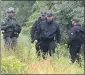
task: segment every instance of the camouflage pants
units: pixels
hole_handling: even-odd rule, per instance
[[[12,49],[16,48],[17,44],[17,38],[15,37],[9,38],[11,37],[6,37],[4,40],[4,45],[6,49],[8,49],[12,48]]]

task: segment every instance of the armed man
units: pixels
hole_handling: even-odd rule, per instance
[[[36,52],[38,55],[39,57],[40,55],[41,54],[37,52],[39,52],[39,46],[37,45],[39,41],[38,39],[35,39],[37,30],[37,27],[40,22],[46,20],[46,12],[41,12],[40,17],[39,16],[38,20],[36,20],[32,27],[31,32],[31,42],[34,43],[35,42],[36,43],[35,48],[36,46]]]
[[[68,34],[69,38],[68,43],[69,52],[71,56],[71,60],[73,64],[77,59],[78,64],[79,62],[81,66],[80,60],[81,62],[80,53],[81,46],[84,41],[84,31],[80,24],[77,22],[80,22],[76,19],[73,19],[72,21],[73,27],[69,30]]]
[[[15,49],[15,48],[17,45],[17,39],[19,35],[19,34],[21,31],[21,26],[18,24],[16,19],[15,18],[15,12],[13,7],[9,7],[11,8],[8,8],[7,12],[7,16],[3,22],[2,21],[1,28],[3,35],[4,43],[4,47],[5,45],[6,49],[11,49],[9,48],[14,49]]]
[[[50,12],[49,12],[47,13],[46,14],[47,19],[41,22],[40,23],[37,27],[37,30],[35,39],[39,41],[37,45],[39,46],[40,50],[40,51],[43,55],[43,57],[44,59],[49,52],[50,57],[51,56],[53,55],[54,52],[55,54],[55,50],[57,43],[60,43],[60,30],[56,22],[54,22],[53,18],[53,14]]]

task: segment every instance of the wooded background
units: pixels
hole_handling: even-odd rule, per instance
[[[2,40],[2,44],[1,42],[2,50],[2,73],[23,73],[23,74],[27,73],[31,74],[36,73],[42,73],[49,74],[47,73],[66,74],[64,73],[73,74],[71,73],[79,74],[77,73],[81,74],[84,73],[84,68],[79,68],[78,65],[70,65],[68,59],[69,61],[68,55],[68,51],[65,45],[67,41],[68,36],[67,35],[67,31],[72,27],[71,20],[71,19],[75,18],[79,20],[79,22],[83,27],[84,25],[84,2],[82,1],[77,0],[71,1],[43,1],[38,0],[34,1],[1,1],[0,6],[1,4],[1,20],[3,20],[6,16],[6,12],[9,7],[15,7],[16,17],[19,22],[19,23],[22,27],[22,31],[19,37],[19,46],[16,51],[17,52],[10,51],[6,51],[4,50],[3,41],[3,37]],[[41,12],[44,12],[42,11],[49,12],[49,11],[52,12],[54,15],[54,20],[56,21],[60,28],[61,34],[61,43],[62,43],[57,49],[56,47],[56,52],[54,57],[53,58],[51,62],[49,57],[47,60],[39,61],[36,59],[36,55],[35,48],[34,44],[31,44],[30,39],[30,31],[33,24],[38,18],[39,17]],[[58,55],[60,56],[60,59],[57,59]],[[57,55],[57,50],[59,50],[59,52]],[[82,55],[82,59],[83,60],[84,59]],[[82,62],[84,66],[84,62],[82,61]],[[44,66],[42,67],[42,62]],[[60,67],[63,69],[58,69]],[[55,62],[55,64],[52,63]]]

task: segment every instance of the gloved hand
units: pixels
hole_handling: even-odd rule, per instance
[[[38,41],[39,40],[35,40],[34,43],[37,43]]]
[[[2,34],[6,33],[4,32],[6,31],[2,31]]]

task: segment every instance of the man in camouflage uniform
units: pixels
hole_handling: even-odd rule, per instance
[[[21,28],[19,24],[18,26],[17,20],[15,18],[15,12],[13,7],[9,7],[11,8],[8,8],[7,12],[7,16],[4,21],[3,21],[1,25],[1,30],[3,31],[2,34],[3,32],[4,45],[6,48],[7,49],[12,48],[12,49],[16,47],[17,43],[17,39],[19,35],[20,31],[21,33]]]

